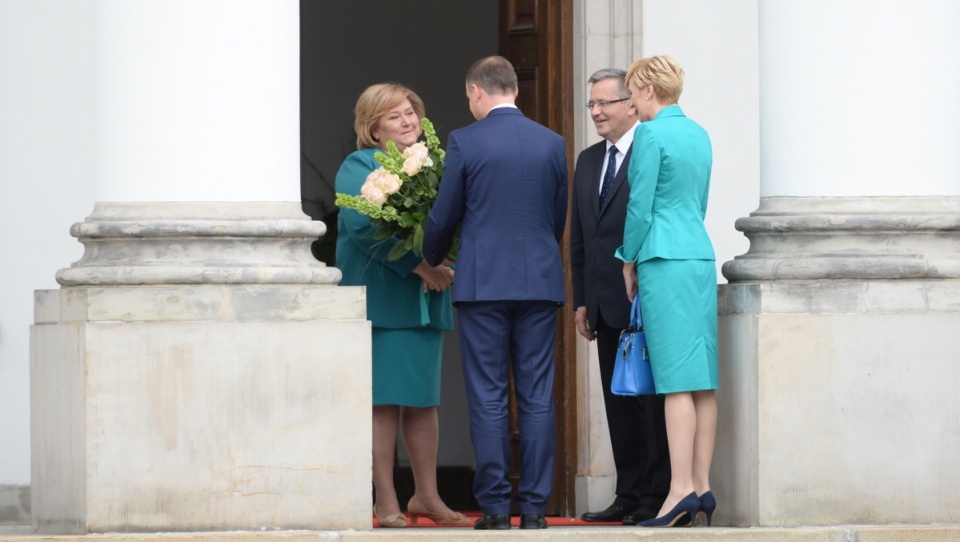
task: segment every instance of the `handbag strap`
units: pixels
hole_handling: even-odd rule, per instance
[[[630,326],[638,329],[642,329],[643,327],[642,317],[640,307],[639,292],[637,292],[632,303],[630,321]]]

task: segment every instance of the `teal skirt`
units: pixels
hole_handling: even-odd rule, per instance
[[[373,405],[397,405],[415,407],[430,407],[440,405],[440,379],[443,342],[443,331],[431,328],[413,328],[393,329],[374,327],[372,331],[372,357]]]
[[[708,260],[671,260],[657,258],[639,263],[637,267],[642,316],[657,394],[717,389],[719,381],[717,339],[717,287],[715,262]]]

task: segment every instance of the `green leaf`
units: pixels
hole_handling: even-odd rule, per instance
[[[378,240],[382,240],[387,239],[393,237],[393,233],[387,228],[379,228],[373,235],[373,239]]]
[[[422,223],[418,223],[415,229],[413,238],[414,242],[413,250],[418,254],[422,254],[423,241],[424,235],[424,228]]]
[[[409,251],[409,249],[405,247],[405,243],[396,243],[391,249],[388,255],[388,260],[393,261],[397,260]]]

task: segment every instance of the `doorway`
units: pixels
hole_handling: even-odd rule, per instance
[[[517,66],[522,91],[518,104],[526,115],[566,136],[572,173],[572,115],[563,115],[572,105],[572,95],[563,90],[571,84],[562,67],[572,65],[571,59],[560,54],[573,29],[569,19],[571,0],[503,0],[388,2],[381,0],[355,0],[348,3],[301,0],[301,188],[304,212],[327,225],[327,234],[314,244],[314,256],[332,266],[336,238],[335,175],[344,158],[356,149],[353,128],[353,106],[363,89],[376,82],[397,81],[410,87],[422,97],[444,147],[449,132],[475,121],[467,108],[463,80],[467,69],[476,59],[493,54],[504,54]],[[456,331],[445,335],[440,411],[440,450],[438,460],[438,482],[441,495],[455,510],[478,510],[472,491],[474,465]],[[573,515],[576,468],[576,395],[573,311],[562,307],[558,332],[557,373],[558,447],[553,496],[548,514]],[[401,503],[405,503],[413,487],[404,449],[398,445],[397,491]],[[570,269],[566,241],[563,246],[564,266]]]

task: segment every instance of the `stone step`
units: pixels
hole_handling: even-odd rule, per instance
[[[115,533],[92,535],[56,535],[36,534],[27,526],[0,526],[0,542],[261,542],[400,542],[417,541],[440,542],[452,541],[475,542],[539,542],[556,541],[567,542],[696,541],[715,542],[736,541],[777,542],[929,542],[960,541],[960,524],[943,525],[896,525],[892,526],[854,525],[818,527],[764,528],[694,528],[650,529],[627,527],[554,527],[540,531],[512,529],[508,531],[477,531],[466,528],[430,528],[376,529],[368,531],[297,531],[251,532],[173,533]]]

